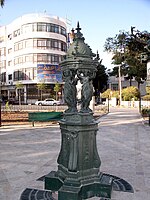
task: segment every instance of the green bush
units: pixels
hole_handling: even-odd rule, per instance
[[[110,95],[111,90],[109,89],[108,89],[100,95],[102,96],[100,97],[104,98],[108,98]]]
[[[138,88],[137,88],[133,86],[129,86],[131,87],[124,88],[122,91],[122,97],[124,101],[131,101],[134,97],[134,100],[138,100],[140,96],[140,94]]]
[[[150,95],[146,95],[141,98],[144,100],[150,100]]]
[[[100,97],[104,98],[108,98],[109,96],[109,98],[114,97],[119,98],[119,91],[113,91],[110,89],[108,89],[100,95],[102,96]]]
[[[150,108],[146,107],[143,107],[141,111],[142,115],[146,115],[150,114]]]
[[[150,95],[150,86],[148,86],[147,85],[146,90],[147,95]]]

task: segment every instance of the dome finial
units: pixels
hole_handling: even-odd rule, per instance
[[[96,55],[98,61],[100,59],[99,54],[97,49],[97,54]]]
[[[80,32],[81,28],[80,29],[79,20],[77,23],[77,29],[76,27],[77,32]]]
[[[78,20],[76,31],[77,31],[75,35],[75,39],[80,39],[84,40],[83,34],[80,32],[81,28],[80,27],[79,22]]]

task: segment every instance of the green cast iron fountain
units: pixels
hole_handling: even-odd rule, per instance
[[[84,38],[80,30],[79,24],[78,22],[74,39],[70,47],[64,60],[61,64],[63,69],[62,70],[64,81],[64,95],[65,101],[69,108],[63,113],[63,119],[59,122],[61,131],[61,149],[57,160],[58,166],[57,171],[53,171],[48,174],[41,177],[36,181],[44,181],[44,185],[45,189],[27,188],[21,194],[20,200],[71,200],[79,200],[88,199],[95,196],[99,197],[104,200],[111,198],[112,188],[116,191],[134,192],[132,186],[126,181],[116,176],[100,172],[101,161],[97,151],[96,136],[98,129],[98,124],[94,119],[92,111],[89,106],[93,93],[93,89],[92,80],[95,76],[98,63],[99,56],[92,53],[90,47],[84,42]],[[79,82],[81,86],[81,107],[77,106],[77,85]],[[146,58],[150,54],[146,54]]]
[[[65,83],[64,86],[64,98],[68,108],[64,113],[63,119],[59,122],[61,131],[61,147],[57,162],[58,164],[58,170],[50,172],[49,174],[45,176],[45,190],[58,191],[58,200],[78,200],[87,199],[96,196],[108,198],[111,198],[112,184],[113,180],[112,177],[106,175],[100,172],[100,167],[101,163],[100,158],[98,154],[96,142],[96,136],[98,128],[98,123],[94,119],[92,111],[89,107],[90,102],[92,98],[93,92],[93,88],[92,81],[96,74],[97,67],[98,63],[98,58],[92,51],[88,45],[84,42],[84,38],[82,34],[78,23],[76,30],[75,36],[72,43],[69,48],[66,56],[64,60],[60,64],[62,67],[63,78]],[[77,89],[76,87],[78,82],[80,82],[82,86],[81,93],[81,106],[79,110],[77,107]]]

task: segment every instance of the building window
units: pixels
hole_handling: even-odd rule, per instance
[[[9,40],[13,39],[12,38],[12,34],[9,34],[8,37]]]
[[[39,63],[48,63],[57,64],[62,60],[62,56],[57,54],[35,54],[33,56],[34,58],[34,62]]]
[[[37,54],[33,54],[33,62],[37,62]]]
[[[11,66],[12,64],[12,60],[8,61],[8,66]]]
[[[0,37],[0,42],[1,44],[4,40],[4,36]]]
[[[33,40],[31,39],[27,39],[29,40],[25,40],[24,44],[25,48],[33,47]]]
[[[37,48],[40,47],[42,48],[43,47],[47,48],[45,47],[47,47],[46,40],[37,40]]]
[[[19,79],[19,71],[15,71],[13,74],[13,79],[14,81],[18,81]]]
[[[67,47],[66,49],[66,43],[62,42],[61,43],[61,51],[67,52],[66,51]]]
[[[17,51],[23,49],[23,42],[18,42],[20,43],[15,43],[14,47],[14,51]]]
[[[8,76],[8,80],[12,80],[12,74],[9,74]]]
[[[30,33],[31,31],[34,32],[38,31],[45,32],[50,32],[59,33],[65,36],[67,35],[66,33],[66,29],[63,27],[56,24],[48,23],[38,22],[36,23],[32,23],[23,25],[21,28],[21,34],[22,33]],[[20,35],[20,32],[16,32],[19,31],[20,31],[20,30],[16,30],[14,33],[14,37],[16,37],[19,33]]]
[[[47,54],[37,54],[37,62],[47,62]]]
[[[14,51],[17,51],[18,49],[18,43],[14,45]]]
[[[112,83],[111,86],[111,90],[113,90],[117,91],[118,89],[118,84],[116,83]]]
[[[46,24],[42,23],[37,23],[37,31],[41,31],[46,32]]]
[[[23,43],[21,41],[18,45],[18,50],[21,50],[23,47]]]
[[[30,55],[25,55],[25,62],[33,62],[33,54],[28,54]]]
[[[14,65],[21,64],[23,63],[23,57],[22,56],[20,57],[16,57],[14,60]]]
[[[28,33],[32,32],[32,24],[26,24],[22,26],[23,33]]]
[[[36,79],[37,77],[37,68],[33,68],[33,79]]]
[[[2,62],[2,68],[4,68],[5,70],[6,66],[6,60],[5,60],[3,61]]]
[[[51,24],[47,24],[46,32],[47,30],[47,32],[51,32]]]
[[[23,63],[23,57],[19,57],[18,62],[19,64]]]
[[[18,63],[18,58],[15,58],[14,61],[14,65],[17,65]]]
[[[54,55],[56,54],[52,55],[51,56],[51,61],[54,65],[54,63],[59,63],[59,55]]]
[[[20,35],[20,29],[17,30],[16,29],[13,33],[13,36],[16,37],[19,35]]]
[[[6,72],[0,74],[0,78],[1,82],[6,82]]]
[[[59,33],[59,26],[55,24],[51,24],[51,32],[58,33]]]
[[[51,40],[51,48],[58,49],[59,49],[59,44],[58,40]]]
[[[48,49],[51,48],[51,40],[47,40],[47,47]]]
[[[32,31],[34,31],[32,32],[37,31],[37,23],[33,23],[32,26]]]
[[[66,29],[65,28],[61,26],[60,28],[61,32],[62,35],[66,36]]]
[[[25,75],[22,70],[21,68],[20,70],[16,71],[13,73],[13,77],[14,81],[26,80],[25,79]]]
[[[9,48],[8,50],[8,54],[12,53],[12,48]]]
[[[6,48],[5,47],[1,49],[1,56],[6,56]]]

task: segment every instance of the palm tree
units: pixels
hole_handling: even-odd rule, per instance
[[[0,6],[3,7],[5,2],[5,0],[0,0]]]
[[[21,91],[23,88],[23,84],[21,82],[17,82],[16,85],[16,89],[18,90],[19,104],[20,106],[21,104]]]
[[[46,85],[45,82],[41,82],[37,84],[38,92],[39,94],[39,89],[41,91],[40,98],[41,101],[42,99],[42,97],[43,93],[42,95],[44,89],[45,90],[46,89]]]
[[[56,100],[58,100],[58,95],[57,95],[60,90],[61,89],[60,84],[56,83],[54,87],[54,91],[56,92]]]

